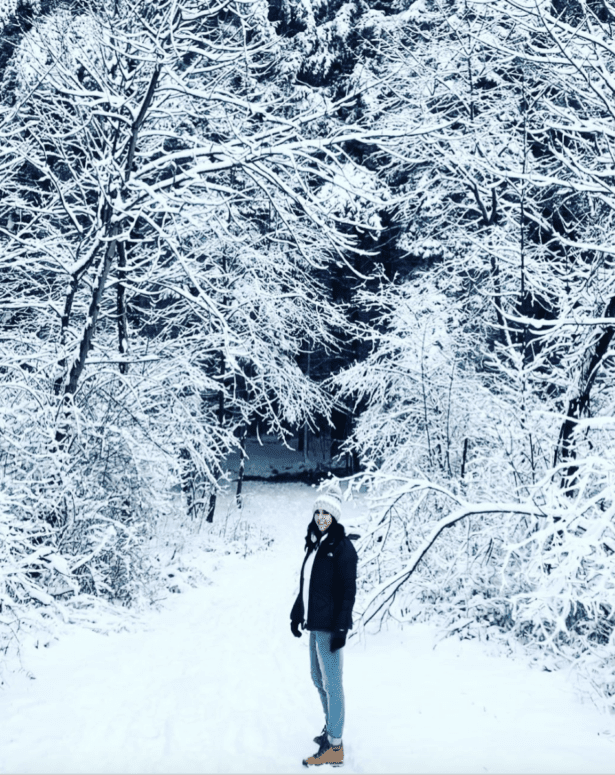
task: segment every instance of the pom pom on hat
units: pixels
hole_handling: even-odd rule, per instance
[[[313,515],[319,509],[327,512],[333,516],[338,521],[341,516],[342,492],[340,486],[335,480],[324,485],[323,491],[318,494],[314,503],[312,511]]]

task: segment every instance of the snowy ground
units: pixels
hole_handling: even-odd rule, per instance
[[[304,535],[315,490],[305,485],[249,483],[246,488],[246,517],[276,539],[269,549],[246,557],[202,552],[195,547],[192,557],[210,581],[168,597],[161,610],[148,612],[130,632],[106,635],[76,629],[47,648],[26,648],[23,668],[0,694],[0,773],[302,773],[301,758],[316,752],[312,737],[322,729],[320,700],[310,678],[307,634],[296,640],[289,631],[289,613],[297,587]],[[531,670],[523,661],[490,656],[478,641],[443,640],[435,647],[434,629],[424,625],[352,639],[345,648],[344,678],[347,712],[344,740],[347,773],[615,773],[615,722],[575,696],[564,675]]]

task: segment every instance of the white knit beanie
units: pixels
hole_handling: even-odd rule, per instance
[[[338,522],[341,516],[342,492],[340,486],[336,481],[330,481],[323,485],[323,491],[318,494],[313,506],[312,512],[314,516],[316,511],[320,509],[327,512],[332,515]]]

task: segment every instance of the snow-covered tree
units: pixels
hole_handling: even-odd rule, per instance
[[[371,77],[383,79],[382,96],[372,110],[373,121],[397,128],[437,114],[446,125],[438,132],[417,133],[375,157],[402,201],[394,217],[405,226],[400,243],[408,257],[395,279],[356,299],[379,313],[364,335],[374,341],[372,354],[338,376],[341,391],[367,407],[357,422],[354,445],[363,456],[376,497],[376,524],[364,547],[376,550],[366,563],[370,584],[377,584],[364,618],[388,611],[408,618],[430,610],[445,611],[457,627],[480,620],[567,659],[583,656],[578,665],[609,671],[607,650],[590,657],[591,650],[608,643],[613,626],[611,603],[613,527],[612,504],[610,343],[612,337],[610,155],[610,21],[587,2],[559,12],[548,3],[426,2],[377,19]]]
[[[39,602],[81,591],[129,601],[137,594],[141,545],[157,517],[175,508],[171,488],[178,482],[188,494],[191,513],[211,512],[225,456],[239,441],[240,432],[256,415],[282,437],[287,427],[330,412],[331,399],[297,368],[296,357],[306,341],[332,342],[331,326],[340,324],[340,314],[321,292],[319,277],[332,259],[342,261],[354,242],[347,230],[361,224],[362,212],[350,217],[339,201],[354,198],[354,164],[345,151],[346,144],[374,139],[365,129],[341,119],[335,102],[307,89],[295,89],[284,69],[284,42],[274,34],[264,2],[186,2],[63,5],[34,21],[7,66],[2,84],[0,236],[1,380],[3,394],[0,451],[4,461],[4,515],[21,571],[8,571],[5,602],[27,599],[40,589]],[[51,594],[44,589],[66,577]]]

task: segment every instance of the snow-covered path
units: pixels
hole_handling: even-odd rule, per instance
[[[312,738],[322,727],[321,706],[310,678],[307,634],[295,640],[289,630],[289,613],[302,556],[302,544],[313,492],[305,485],[251,485],[247,511],[277,538],[269,550],[243,558],[236,555],[204,558],[212,567],[203,569],[215,583],[169,597],[162,612],[149,613],[137,631],[105,636],[78,630],[46,649],[28,652],[26,662],[36,681],[20,673],[0,695],[0,773],[305,773],[300,760],[316,750]],[[350,640],[345,650],[344,677],[347,711],[344,739],[347,772],[384,773],[615,773],[614,721],[577,700],[562,675],[531,670],[521,662],[487,656],[478,642],[447,639],[434,648],[433,630],[423,625]]]

